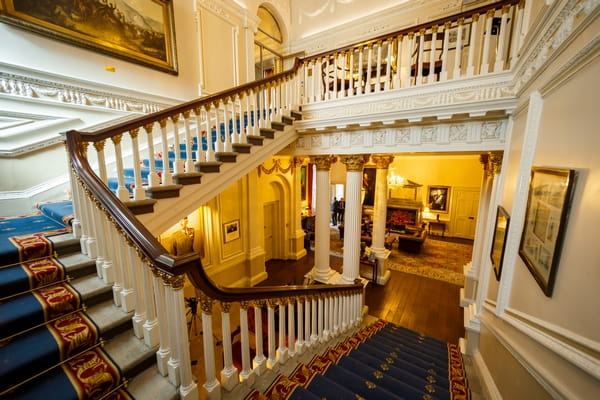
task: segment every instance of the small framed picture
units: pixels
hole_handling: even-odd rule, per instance
[[[239,220],[233,220],[235,221],[228,222],[223,224],[223,232],[224,242],[227,243],[240,238],[240,231]]]
[[[494,270],[496,278],[499,282],[500,279],[504,254],[506,243],[506,235],[508,230],[510,218],[507,212],[503,207],[499,205],[497,211],[491,250],[491,260]]]
[[[427,205],[431,212],[444,213],[448,213],[449,206],[450,188],[449,186],[429,186],[428,190],[427,199]]]
[[[525,220],[518,253],[547,297],[551,297],[560,257],[560,253],[573,193],[573,188],[576,175],[575,170],[532,167]]]

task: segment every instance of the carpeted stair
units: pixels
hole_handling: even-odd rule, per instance
[[[290,399],[393,399],[470,399],[470,393],[460,351],[456,345],[446,343],[382,320],[378,320],[343,342],[330,349],[324,354],[315,356],[308,364],[299,364],[289,376],[279,375],[264,392],[256,390],[247,395],[245,400]]]
[[[152,376],[156,349],[149,348],[132,335],[131,316],[114,306],[112,288],[97,277],[95,262],[79,252],[79,242],[69,230],[73,212],[71,201],[46,203],[38,205],[40,212],[33,215],[0,219],[0,251],[2,263],[0,267],[0,399],[115,399],[144,398],[137,393],[159,393],[161,398],[176,398],[176,389],[167,382],[156,381]],[[142,379],[134,378],[140,373],[149,375]],[[129,380],[129,391],[124,387]],[[152,382],[154,387],[146,388]]]

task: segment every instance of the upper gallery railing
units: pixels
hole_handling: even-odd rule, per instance
[[[146,193],[171,187],[175,180],[196,174],[197,168],[217,162],[220,155],[235,151],[236,146],[252,145],[263,128],[268,128],[302,104],[358,96],[497,72],[509,68],[517,56],[521,38],[522,5],[513,0],[500,2],[465,13],[384,36],[356,45],[298,60],[292,69],[283,73],[94,132],[69,131],[66,135],[66,144],[70,159],[76,227],[80,232],[82,251],[96,261],[98,277],[113,285],[114,303],[133,314],[134,333],[149,346],[156,346],[159,371],[170,378],[185,398],[198,390],[191,373],[182,278],[186,273],[195,287],[200,290],[204,344],[205,376],[203,386],[208,393],[219,393],[222,386],[228,389],[269,367],[285,362],[289,354],[340,334],[360,321],[362,285],[326,287],[302,286],[238,289],[218,287],[206,276],[197,255],[171,256],[125,204],[155,201],[146,199]],[[233,366],[229,321],[230,304],[239,305],[241,326],[241,373]],[[222,303],[223,361],[215,360],[211,317],[214,300]],[[254,307],[255,361],[250,362],[248,307]],[[267,320],[266,337],[262,331],[261,317],[264,309]],[[275,327],[274,309],[279,309],[279,326]],[[268,359],[263,354],[263,336],[268,350]],[[216,375],[217,365],[223,365],[220,380]],[[279,348],[275,348],[277,331],[279,336]],[[115,160],[108,169],[107,158]]]
[[[508,0],[481,7],[450,17],[437,20],[382,36],[360,43],[302,59],[304,90],[301,97],[306,104],[379,92],[477,76],[509,69],[517,58],[522,39],[523,1]]]

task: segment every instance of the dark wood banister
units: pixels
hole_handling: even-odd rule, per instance
[[[170,255],[158,241],[135,216],[124,203],[119,200],[98,177],[91,168],[83,152],[83,142],[97,142],[136,128],[212,103],[233,97],[246,91],[264,87],[293,76],[303,63],[329,54],[333,54],[385,40],[399,35],[464,17],[509,5],[518,3],[523,0],[503,0],[498,2],[385,35],[367,41],[300,59],[296,58],[294,65],[287,71],[198,99],[148,115],[93,132],[84,132],[73,130],[66,132],[66,145],[74,172],[88,191],[100,202],[110,217],[153,266],[159,271],[169,276],[177,276],[187,273],[192,283],[210,297],[222,301],[239,301],[294,296],[304,296],[321,293],[325,290],[334,292],[359,289],[363,286],[358,283],[347,285],[305,285],[241,288],[227,288],[216,284],[206,275],[198,255],[194,254],[176,257]]]

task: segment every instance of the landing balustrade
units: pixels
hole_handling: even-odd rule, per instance
[[[70,157],[75,218],[74,232],[80,238],[82,251],[96,261],[98,277],[113,286],[114,304],[131,313],[135,335],[157,351],[158,370],[180,389],[181,398],[197,398],[198,388],[191,372],[183,284],[186,275],[200,294],[205,378],[199,383],[210,398],[220,398],[222,389],[233,390],[241,382],[248,381],[329,340],[338,338],[361,324],[363,295],[362,285],[264,287],[237,289],[219,287],[206,276],[197,255],[173,256],[168,254],[153,234],[139,220],[135,213],[151,212],[152,206],[165,192],[180,191],[183,184],[201,184],[202,174],[219,171],[220,166],[267,140],[281,140],[271,132],[276,125],[286,121],[305,104],[332,101],[353,97],[368,99],[376,94],[476,77],[508,70],[517,59],[523,34],[522,19],[524,2],[503,1],[454,16],[389,34],[358,44],[298,60],[289,71],[94,132],[69,131],[65,136]],[[229,312],[232,304],[240,307],[241,370],[234,366]],[[213,336],[213,304],[221,303],[223,360],[216,360]],[[253,332],[248,325],[248,313],[254,313]],[[280,322],[275,326],[275,308]],[[264,309],[266,313],[266,326],[262,321]],[[292,129],[284,135],[296,135]],[[250,359],[251,349],[257,354]]]

